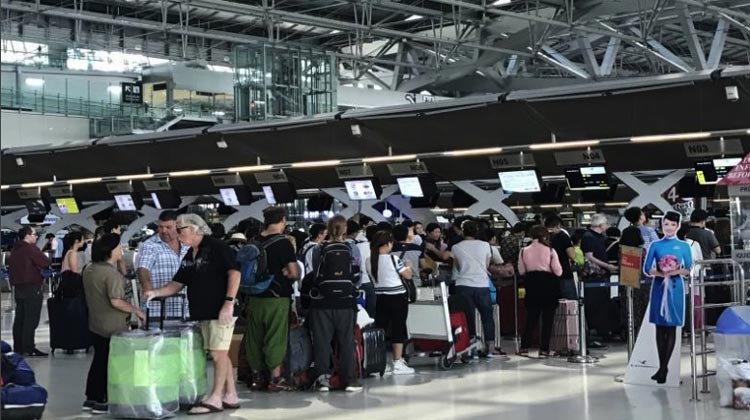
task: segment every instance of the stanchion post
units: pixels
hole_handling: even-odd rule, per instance
[[[691,324],[690,341],[691,372],[692,386],[692,396],[691,401],[700,401],[698,394],[698,379],[696,353],[696,328],[695,305],[695,299],[694,299],[696,288],[695,282],[693,276],[689,276],[690,294],[688,300],[689,304]]]
[[[579,348],[579,355],[575,355],[568,358],[568,362],[574,363],[587,364],[595,363],[599,360],[587,354],[587,339],[585,317],[585,306],[584,302],[585,294],[585,287],[583,282],[578,281],[577,273],[573,272],[573,276],[578,290],[579,300],[579,312],[578,310],[579,322],[580,339]]]
[[[634,348],[635,343],[634,312],[633,291],[633,287],[627,286],[626,288],[627,310],[627,317],[628,329],[627,333],[628,347],[628,362],[632,355]]]
[[[514,337],[516,354],[520,352],[519,326],[518,317],[519,316],[518,309],[518,295],[519,291],[518,284],[518,275],[516,271],[513,278],[514,280],[513,294],[514,306]]]

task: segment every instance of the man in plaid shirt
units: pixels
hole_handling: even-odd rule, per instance
[[[172,280],[189,248],[179,242],[176,227],[177,213],[167,209],[160,214],[158,222],[158,234],[147,240],[142,244],[136,260],[136,273],[143,292],[145,292],[162,287]],[[186,312],[187,302],[179,297],[166,298],[166,309],[165,314],[166,318],[177,319],[188,316]],[[158,302],[153,302],[153,307],[157,312],[161,309]]]

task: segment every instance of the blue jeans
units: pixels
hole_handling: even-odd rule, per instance
[[[492,343],[495,338],[495,325],[489,287],[483,287],[456,286],[456,293],[466,297],[469,304],[471,314],[477,309],[480,314],[484,336],[485,343]],[[468,321],[469,331],[472,337],[476,336],[475,316],[471,316]]]

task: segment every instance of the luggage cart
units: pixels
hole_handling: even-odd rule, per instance
[[[407,325],[414,350],[408,357],[413,358],[439,358],[439,365],[442,370],[450,370],[459,357],[463,363],[468,363],[473,352],[481,351],[482,344],[480,340],[473,341],[469,340],[467,346],[460,350],[456,350],[456,342],[459,334],[464,334],[468,337],[469,332],[451,324],[451,318],[448,303],[448,295],[447,288],[444,282],[440,282],[436,286],[428,290],[432,291],[431,300],[429,293],[418,293],[419,299],[410,305],[407,321]],[[420,288],[423,292],[425,288]]]

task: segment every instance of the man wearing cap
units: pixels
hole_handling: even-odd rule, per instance
[[[231,235],[228,241],[228,244],[232,250],[236,252],[240,250],[247,243],[247,239],[246,235],[240,232],[236,232]]]
[[[167,210],[160,214],[158,222],[158,234],[142,243],[136,259],[136,274],[144,293],[162,287],[172,280],[189,248],[179,243],[176,227],[177,214],[173,211]],[[187,302],[178,297],[166,298],[166,307],[165,316],[172,319],[187,318],[188,316],[184,308],[187,308]],[[154,308],[159,310],[161,303],[153,302]]]

